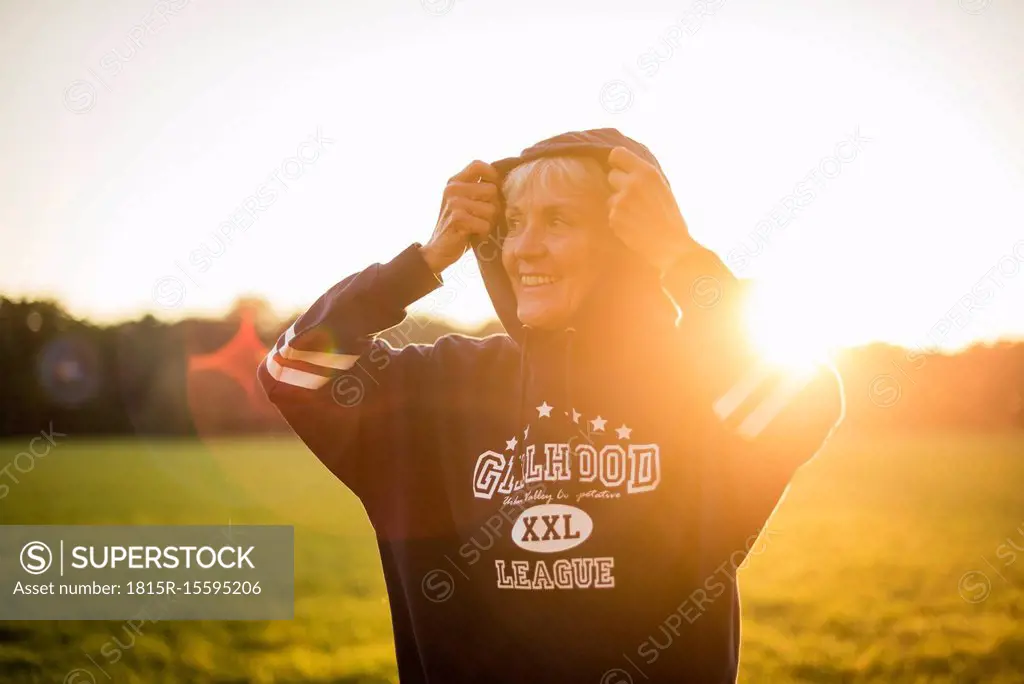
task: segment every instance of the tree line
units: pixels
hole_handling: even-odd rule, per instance
[[[241,300],[227,316],[215,319],[192,318],[168,324],[151,317],[105,326],[73,318],[56,302],[0,299],[0,437],[37,433],[52,426],[68,435],[202,435],[288,432],[288,428],[256,383],[255,368],[291,321],[277,319],[261,300]],[[846,418],[842,430],[875,431],[952,429],[989,430],[1024,429],[1024,342],[1003,342],[991,345],[977,345],[956,354],[931,353],[880,344],[845,350],[834,360],[843,380],[846,399]],[[394,346],[430,342],[451,331],[481,336],[503,331],[497,321],[475,331],[458,330],[438,320],[413,316],[381,335]]]

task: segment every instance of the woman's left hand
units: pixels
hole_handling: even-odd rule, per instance
[[[669,185],[656,167],[624,147],[615,147],[608,157],[610,168],[608,179],[613,191],[609,201],[609,222],[611,230],[627,247],[638,253],[663,276],[682,255],[696,246],[690,235]]]

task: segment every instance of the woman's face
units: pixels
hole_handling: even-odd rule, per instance
[[[502,246],[502,262],[516,296],[519,320],[530,327],[548,329],[566,327],[598,279],[607,272],[615,242],[608,226],[608,190],[602,187],[573,182],[562,173],[551,173],[544,184],[529,178],[516,197],[510,198],[506,207],[507,234]]]

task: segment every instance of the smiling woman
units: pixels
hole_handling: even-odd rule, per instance
[[[552,327],[566,323],[594,282],[610,267],[615,241],[608,225],[608,202],[611,192],[606,173],[597,161],[587,158],[549,157],[529,161],[512,170],[503,183],[508,231],[503,244],[502,261],[516,295],[519,319],[526,325],[537,327]]]

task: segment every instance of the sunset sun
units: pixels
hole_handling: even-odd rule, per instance
[[[816,295],[798,283],[770,280],[756,285],[748,298],[744,318],[750,340],[758,353],[766,362],[799,372],[810,370],[819,364],[828,362],[836,343],[836,329],[828,324],[827,305],[821,294]]]

